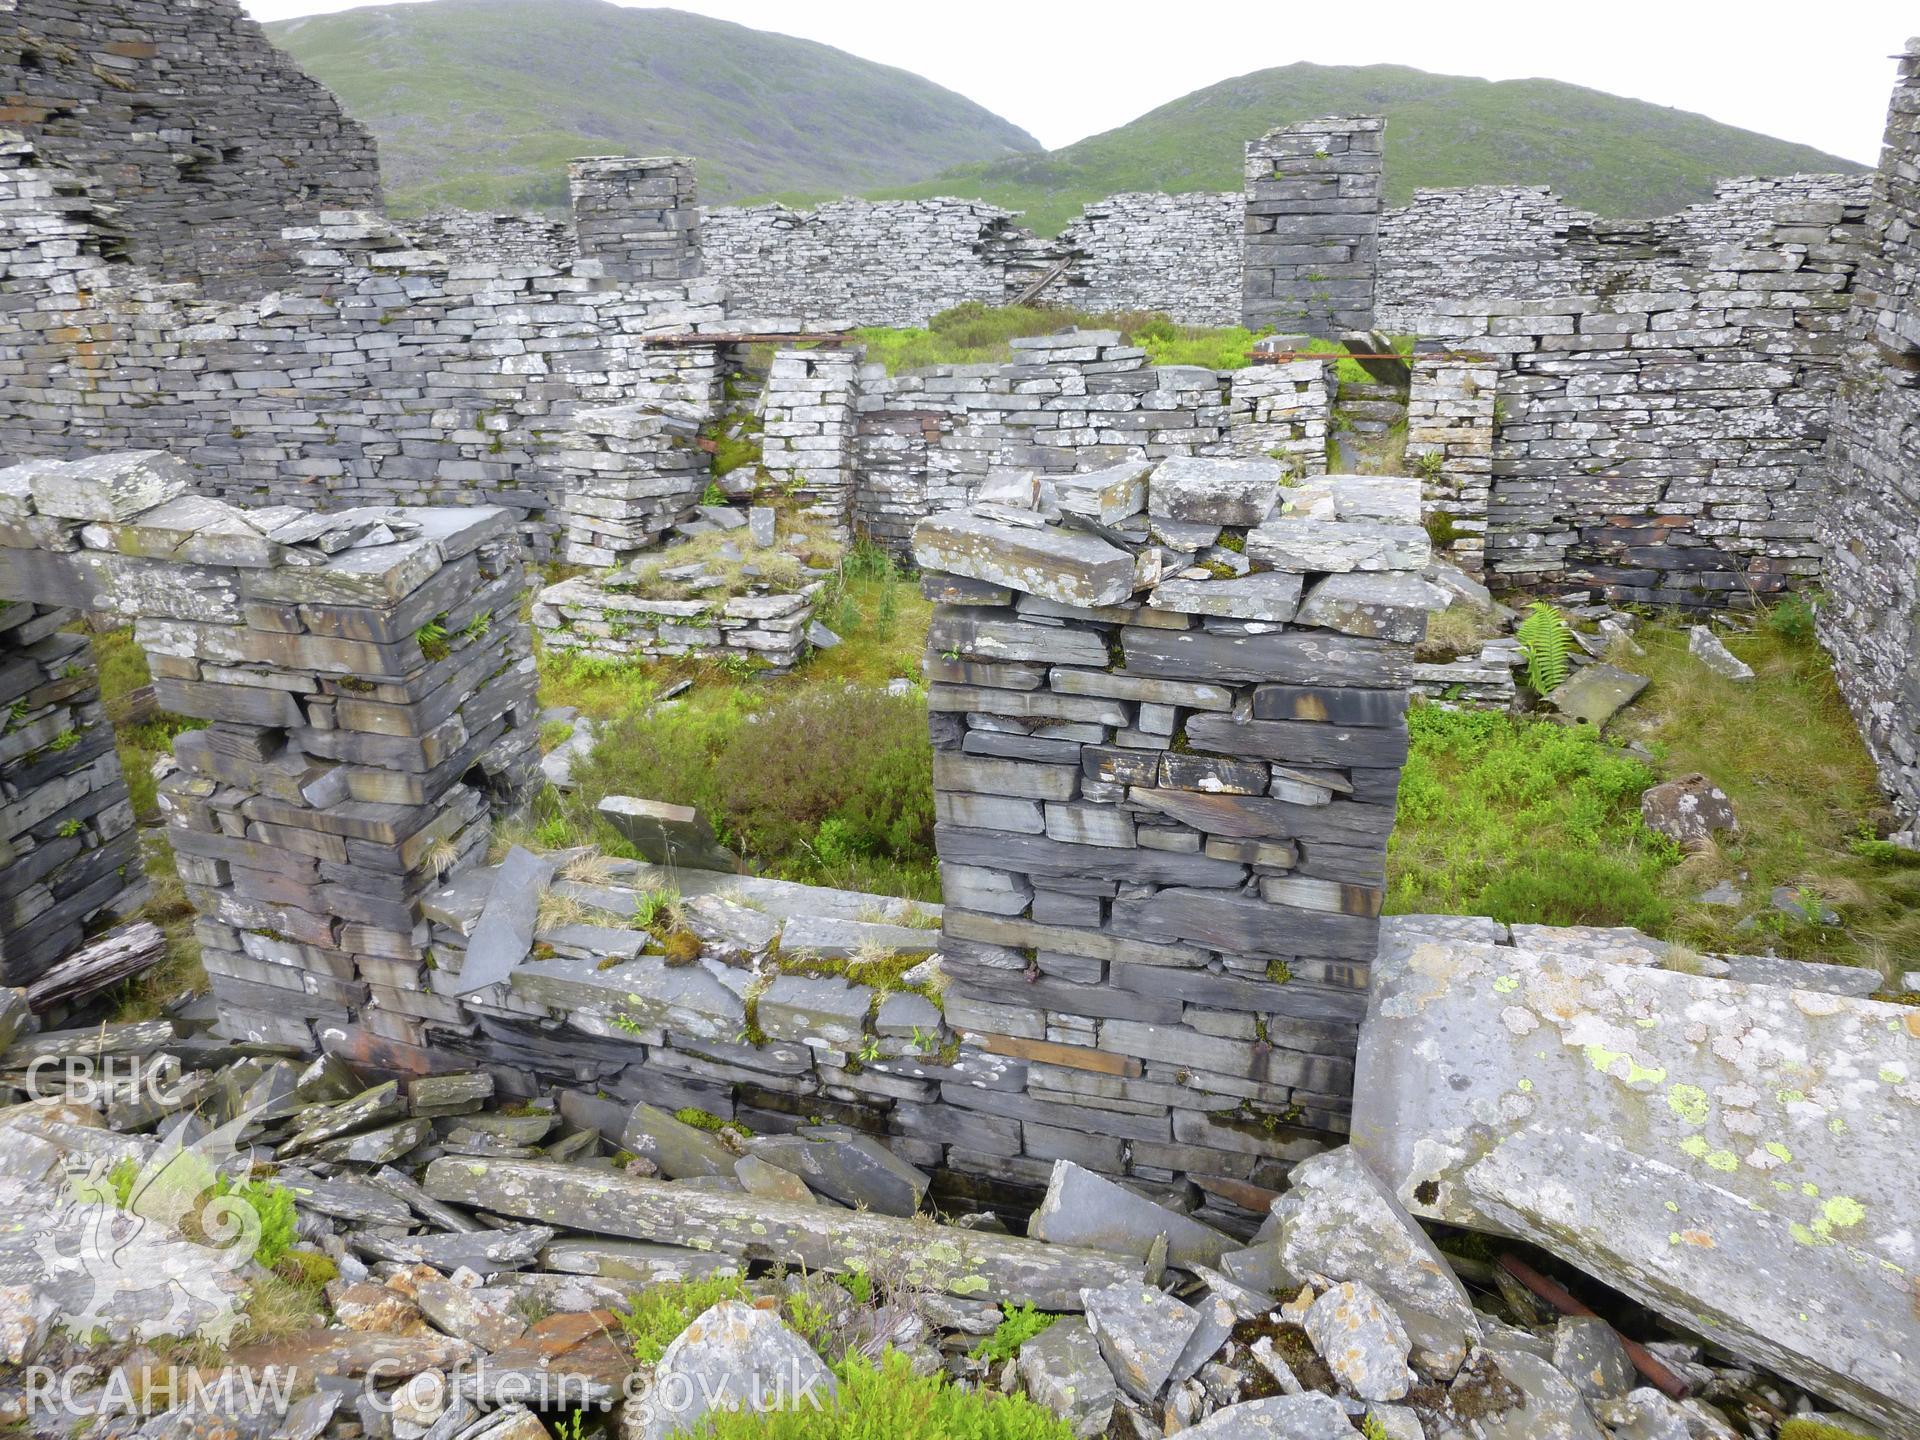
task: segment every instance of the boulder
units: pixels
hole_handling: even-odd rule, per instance
[[[1718,832],[1738,832],[1738,824],[1729,797],[1703,774],[1697,773],[1651,787],[1642,793],[1640,807],[1644,823],[1651,829],[1686,847],[1700,846]]]
[[[1522,1404],[1477,1420],[1478,1440],[1607,1440],[1578,1389],[1552,1365],[1527,1351],[1512,1349],[1493,1353],[1500,1375],[1523,1395]]]
[[[659,1108],[641,1102],[633,1107],[621,1137],[622,1148],[653,1163],[669,1180],[707,1176],[734,1176],[737,1155],[711,1133],[688,1125]]]
[[[1143,1404],[1151,1404],[1163,1389],[1188,1342],[1200,1325],[1200,1314],[1173,1297],[1141,1284],[1123,1282],[1081,1294],[1088,1325],[1121,1390]]]
[[[1552,1355],[1552,1364],[1589,1399],[1602,1399],[1623,1396],[1634,1386],[1635,1370],[1619,1337],[1607,1322],[1595,1316],[1563,1316],[1556,1325]]]
[[[1182,521],[1253,527],[1265,521],[1279,503],[1281,483],[1288,473],[1280,463],[1267,459],[1233,459],[1175,455],[1161,462],[1150,477],[1148,507],[1151,514]]]
[[[1119,1392],[1115,1379],[1085,1319],[1066,1315],[1020,1347],[1015,1369],[1028,1397],[1063,1420],[1080,1440],[1106,1435]]]
[[[1289,1190],[1271,1206],[1280,1262],[1287,1272],[1324,1284],[1360,1280],[1380,1295],[1397,1313],[1411,1339],[1413,1364],[1423,1373],[1440,1380],[1452,1378],[1481,1334],[1470,1298],[1437,1248],[1355,1149],[1349,1146],[1308,1158],[1292,1170]]]
[[[625,1440],[666,1440],[677,1433],[698,1431],[703,1416],[722,1411],[788,1409],[827,1405],[837,1392],[833,1376],[819,1356],[774,1313],[735,1301],[723,1301],[696,1317],[662,1354],[651,1382],[624,1425]]]
[[[1689,652],[1715,673],[1733,681],[1751,681],[1755,673],[1750,666],[1738,659],[1708,627],[1696,624],[1689,631]]]
[[[1415,1379],[1407,1363],[1411,1345],[1405,1326],[1377,1293],[1361,1282],[1349,1281],[1336,1285],[1318,1297],[1306,1314],[1303,1325],[1315,1347],[1342,1385],[1360,1398],[1372,1401],[1391,1401],[1404,1397]]]

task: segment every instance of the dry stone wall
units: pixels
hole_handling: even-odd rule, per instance
[[[1137,193],[1117,194],[1085,206],[1082,215],[1063,231],[1052,248],[1074,259],[1065,288],[1046,291],[1045,299],[1068,302],[1085,311],[1161,311],[1178,323],[1226,327],[1240,323],[1242,301],[1240,275],[1246,200],[1239,192]]]
[[[528,537],[544,552],[551,522],[543,519],[564,479],[574,409],[628,403],[712,405],[718,372],[711,346],[649,346],[649,336],[720,324],[725,317],[724,288],[698,280],[636,287],[537,264],[463,263],[420,247],[414,235],[372,214],[338,211],[291,232],[298,272],[286,287],[246,302],[220,303],[189,287],[157,285],[143,270],[114,262],[113,238],[88,207],[97,197],[82,178],[47,164],[25,142],[0,140],[0,285],[19,301],[0,315],[0,457],[57,456],[158,444],[195,470],[201,489],[247,504],[293,504],[308,508],[370,504],[505,504],[529,520]]]
[[[874,326],[921,326],[934,314],[969,300],[998,305],[1006,298],[1008,260],[1033,238],[1015,224],[1013,214],[983,202],[944,198],[908,201],[842,200],[801,212],[779,204],[707,210],[701,234],[708,274],[727,282],[741,311]]]
[[[1570,251],[1569,235],[1598,223],[1598,216],[1572,207],[1546,187],[1472,187],[1416,190],[1412,204],[1384,212],[1380,225],[1377,323],[1390,334],[1418,334],[1419,318],[1441,300],[1508,299],[1580,289],[1580,260]]]
[[[1496,430],[1497,366],[1491,362],[1440,356],[1416,356],[1412,364],[1407,410],[1406,461],[1421,481],[1423,514],[1444,557],[1474,575],[1483,572],[1486,525]]]
[[[1324,474],[1326,429],[1330,410],[1329,362],[1314,359],[1221,373],[1199,367],[1151,367],[1142,348],[1123,344],[1117,331],[1074,331],[1013,341],[1017,359],[1010,365],[948,366],[917,374],[890,376],[873,364],[860,375],[854,520],[857,527],[898,552],[921,517],[964,506],[991,475],[1010,468],[1060,473],[1131,459],[1184,454],[1282,455],[1295,475]]]
[[[207,278],[217,285],[262,284],[284,272],[283,228],[311,221],[321,210],[378,206],[380,186],[374,142],[326,90],[275,49],[235,0],[10,0],[0,8],[0,127],[22,133],[57,163],[97,178],[99,199],[113,206],[132,255],[165,279]]]
[[[433,985],[421,896],[486,854],[494,806],[522,800],[536,768],[535,669],[519,602],[525,579],[513,514],[505,510],[352,509],[324,516],[290,507],[237,507],[192,492],[187,467],[156,451],[20,464],[0,473],[0,596],[99,612],[133,623],[163,709],[209,723],[179,736],[160,796],[181,877],[200,917],[195,930],[226,1035],[314,1049],[323,1030],[339,1045],[364,1032],[405,1048],[420,1038],[405,998]],[[112,760],[111,737],[84,712],[90,676],[29,692],[48,705],[82,705],[71,732],[83,737],[33,774],[38,786],[23,801],[32,840],[25,867],[102,865],[119,854],[107,837],[116,820],[104,769]],[[51,931],[112,900],[127,882],[111,872],[42,912],[34,923]],[[44,638],[17,655],[43,670],[55,653]],[[99,751],[86,771],[71,762],[89,744]],[[61,870],[50,869],[46,884],[71,889]],[[431,1068],[431,1057],[415,1047],[413,1068]],[[10,971],[19,952],[11,935],[4,942]]]
[[[1842,691],[1909,825],[1920,810],[1920,43],[1909,41],[1890,110],[1885,146],[1867,226],[1867,245],[1849,323],[1847,372],[1838,389],[1829,469],[1820,508],[1820,531],[1827,559],[1818,632],[1835,661]]]
[[[77,613],[22,597],[0,601],[0,984],[27,986],[76,947],[88,932],[108,920],[128,917],[144,901],[146,886],[131,803],[100,695],[97,670],[86,635],[68,632]],[[25,475],[13,468],[0,472],[0,531],[16,532]]]
[[[970,1045],[1023,1063],[1015,1084],[944,1087],[947,1164],[1041,1183],[1057,1158],[1154,1184],[1196,1174],[1268,1183],[1349,1123],[1354,1046],[1378,935],[1385,849],[1407,737],[1405,679],[1425,623],[1427,542],[1412,481],[1333,477],[1287,487],[1278,461],[1178,457],[1053,477],[1016,476],[916,529],[913,550],[936,608],[927,651],[949,1025]]]
[[[1401,319],[1427,340],[1498,361],[1499,421],[1487,522],[1486,567],[1507,583],[1604,589],[1620,599],[1691,607],[1741,604],[1817,578],[1823,562],[1813,523],[1846,317],[1865,216],[1865,191],[1854,177],[1809,176],[1727,184],[1720,203],[1596,232],[1578,253],[1577,291],[1512,299],[1439,299]]]

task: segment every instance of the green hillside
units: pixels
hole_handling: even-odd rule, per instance
[[[826,46],[673,10],[623,8],[597,0],[437,0],[427,4],[388,5],[267,25],[271,38],[331,89],[379,139],[390,202],[401,211],[448,205],[491,209],[565,206],[565,162],[586,154],[691,154],[698,160],[702,194],[717,200],[778,193],[834,196],[920,180],[949,167],[1041,148],[1027,133],[949,90],[899,69],[868,62]]]
[[[1385,114],[1387,203],[1405,204],[1416,187],[1489,183],[1550,185],[1574,204],[1612,216],[1655,216],[1710,197],[1715,178],[1739,175],[1865,169],[1854,162],[1683,112],[1551,80],[1486,81],[1395,66],[1341,67],[1299,63],[1246,74],[1191,93],[1120,127],[1056,151],[963,165],[922,183],[882,192],[907,196],[953,194],[983,198],[1027,214],[1027,223],[1049,234],[1076,217],[1083,203],[1126,190],[1239,190],[1245,141],[1283,123],[1330,114]]]

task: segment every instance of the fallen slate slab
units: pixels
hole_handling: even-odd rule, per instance
[[[421,1281],[415,1288],[414,1299],[425,1318],[442,1331],[490,1353],[504,1348],[527,1330],[527,1321],[514,1311],[511,1294],[466,1286],[444,1278]]]
[[[736,873],[741,867],[739,858],[719,844],[711,826],[696,808],[632,796],[610,795],[603,797],[595,809],[647,860],[661,866]]]
[[[1406,1395],[1415,1379],[1406,1361],[1412,1344],[1399,1318],[1371,1288],[1360,1282],[1344,1281],[1318,1296],[1304,1318],[1304,1329],[1343,1387],[1368,1401],[1394,1401]]]
[[[1603,662],[1581,667],[1545,697],[1546,703],[1570,719],[1601,729],[1644,690],[1649,682],[1646,678]]]
[[[1015,1369],[1028,1397],[1063,1420],[1079,1440],[1095,1440],[1106,1435],[1120,1390],[1085,1319],[1066,1315],[1020,1347]]]
[[[740,1157],[735,1163],[734,1174],[747,1193],[802,1204],[816,1204],[815,1197],[799,1174],[754,1155]]]
[[[660,1440],[701,1429],[702,1418],[712,1412],[799,1410],[829,1404],[838,1390],[834,1377],[811,1347],[783,1323],[776,1313],[731,1300],[723,1301],[696,1317],[666,1348],[635,1411],[622,1428],[627,1440]]]
[[[1362,1281],[1379,1294],[1397,1314],[1411,1338],[1413,1362],[1427,1376],[1444,1381],[1456,1373],[1481,1333],[1469,1296],[1444,1257],[1352,1146],[1344,1146],[1298,1163],[1289,1175],[1289,1190],[1272,1205],[1279,1261],[1290,1273],[1327,1282]]]
[[[1357,1060],[1352,1142],[1410,1212],[1469,1228],[1524,1237],[1719,1345],[1893,1431],[1920,1429],[1920,1371],[1912,1363],[1911,1237],[1920,1231],[1920,1194],[1911,1183],[1912,1132],[1920,1105],[1920,1010],[1822,992],[1737,982],[1585,956],[1440,940],[1421,942],[1406,932],[1378,955]]]
[[[668,1179],[733,1175],[737,1154],[711,1133],[686,1124],[658,1107],[640,1102],[631,1110],[622,1137],[622,1148],[653,1163]]]
[[[1113,526],[1147,507],[1147,479],[1153,467],[1150,461],[1130,460],[1096,470],[1050,477],[1055,502],[1061,511],[1090,518]]]
[[[842,1127],[808,1127],[788,1136],[757,1136],[748,1144],[752,1155],[798,1175],[812,1190],[848,1205],[859,1205],[882,1215],[909,1217],[917,1213],[930,1182],[928,1175],[902,1160],[874,1138]]]
[[[1702,625],[1695,625],[1689,629],[1689,652],[1715,673],[1730,680],[1743,681],[1752,679],[1755,673],[1752,668],[1733,654],[1712,630]]]
[[[1227,1251],[1238,1248],[1238,1242],[1213,1228],[1163,1207],[1066,1159],[1056,1160],[1045,1197],[1030,1219],[1028,1233],[1035,1239],[1110,1251],[1144,1261],[1164,1236],[1167,1262],[1185,1267],[1198,1264],[1216,1265]]]
[[[435,971],[436,989],[451,996],[467,995],[503,980],[530,954],[539,906],[555,870],[552,862],[515,845],[497,868],[480,920],[469,938],[465,958],[457,975]]]
[[[1177,1362],[1202,1320],[1197,1312],[1172,1296],[1140,1283],[1119,1283],[1082,1294],[1088,1325],[1121,1390],[1143,1404],[1151,1404],[1165,1386]]]
[[[428,1165],[423,1186],[437,1199],[585,1231],[715,1250],[734,1247],[753,1259],[816,1270],[883,1269],[906,1255],[913,1282],[977,1300],[1072,1312],[1082,1308],[1081,1292],[1118,1283],[1140,1284],[1144,1268],[1100,1252],[973,1230],[925,1226],[913,1220],[778,1201],[757,1195],[708,1193],[662,1182],[550,1162],[441,1157]]]
[[[366,1256],[405,1263],[424,1263],[446,1272],[465,1267],[483,1276],[519,1269],[535,1263],[540,1252],[556,1233],[551,1227],[540,1225],[519,1225],[484,1231],[399,1237],[360,1231],[348,1232],[348,1247]]]

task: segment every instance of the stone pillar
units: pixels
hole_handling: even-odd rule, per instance
[[[704,274],[694,162],[682,157],[591,157],[569,164],[569,185],[581,267],[578,271],[633,285],[693,279]]]
[[[1379,117],[1330,117],[1279,128],[1247,144],[1245,242],[1243,261],[1243,319],[1246,326],[1332,339],[1373,328],[1378,228],[1382,209],[1383,119]]]
[[[502,508],[353,510],[319,515],[282,507],[246,510],[189,493],[186,467],[154,451],[67,462],[31,462],[0,472],[0,594],[109,612],[134,623],[164,709],[210,723],[175,740],[178,768],[160,787],[170,840],[200,920],[196,929],[226,1035],[295,1045],[420,1044],[419,1016],[437,1013],[421,898],[444,879],[485,856],[493,805],[513,804],[528,790],[537,762],[534,661],[518,602],[525,583],[513,512]]]
[[[584,409],[569,416],[552,464],[555,469],[561,558],[570,564],[606,567],[618,566],[657,544],[674,525],[692,515],[712,474],[709,459],[698,447],[699,419],[685,410],[635,405]]]
[[[782,350],[774,353],[764,392],[763,465],[773,480],[827,518],[842,536],[850,534],[853,505],[857,374],[864,353],[857,349],[840,350]]]
[[[21,600],[0,601],[0,986],[26,986],[78,946],[91,928],[136,910],[147,894],[132,806],[101,700],[96,666],[87,637],[63,629],[77,618],[74,611]]]
[[[1434,542],[1445,557],[1473,575],[1483,573],[1488,506],[1492,479],[1492,455],[1496,424],[1496,391],[1499,368],[1495,362],[1461,360],[1422,354],[1413,358],[1408,404],[1407,465],[1421,481],[1422,513]]]
[[[991,505],[929,518],[916,529],[915,553],[936,608],[927,650],[949,1025],[1008,1065],[995,1087],[946,1086],[943,1099],[971,1119],[960,1163],[1040,1180],[1055,1157],[1155,1184],[1202,1174],[1277,1186],[1289,1164],[1347,1130],[1356,1042],[1377,935],[1399,770],[1407,751],[1407,678],[1431,596],[1419,573],[1429,555],[1411,479],[1340,477],[1287,486],[1279,462],[1179,457],[990,487]]]
[[[1327,472],[1327,444],[1334,388],[1331,375],[1332,359],[1304,358],[1275,365],[1254,365],[1232,372],[1229,388],[1228,445],[1234,455],[1279,459],[1293,477],[1319,476]]]

